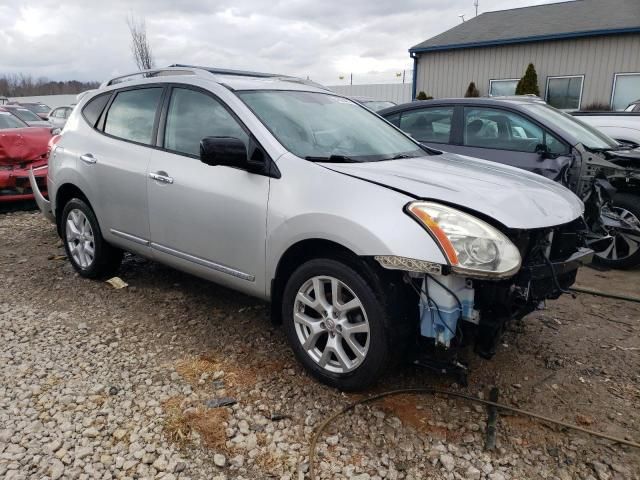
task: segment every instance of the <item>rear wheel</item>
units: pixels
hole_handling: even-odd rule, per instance
[[[592,233],[586,243],[596,252],[594,259],[599,264],[613,268],[627,269],[640,265],[640,196],[630,193],[617,193],[614,198],[612,204],[605,211],[604,207],[601,214],[602,220],[598,230]]]
[[[400,314],[393,319],[399,323],[395,329],[391,321],[392,314],[386,306],[388,299],[376,292],[359,272],[344,263],[330,259],[315,259],[304,263],[292,274],[285,287],[283,297],[283,322],[289,342],[298,360],[317,378],[324,383],[342,390],[360,390],[375,383],[389,366],[394,364],[405,349],[402,344],[407,338],[401,333],[407,331],[400,322],[405,321]]]
[[[111,275],[116,272],[122,260],[123,252],[110,245],[103,239],[97,219],[93,211],[82,199],[73,198],[64,207],[61,219],[61,229],[64,245],[68,259],[76,271],[82,276],[88,278],[99,278]]]

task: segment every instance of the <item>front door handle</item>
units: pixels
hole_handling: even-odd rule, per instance
[[[149,177],[159,182],[167,184],[173,184],[174,180],[174,179],[166,174],[166,172],[160,171],[162,172],[149,173]]]
[[[80,158],[84,163],[89,164],[94,164],[98,161],[97,160],[91,153],[87,153],[82,155],[81,154]]]

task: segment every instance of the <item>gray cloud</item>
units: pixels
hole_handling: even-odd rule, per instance
[[[57,79],[102,80],[108,76],[136,70],[130,52],[126,18],[131,14],[146,19],[148,34],[157,64],[186,63],[277,72],[309,77],[326,84],[342,83],[338,77],[353,74],[358,83],[395,81],[395,72],[411,68],[408,48],[459,23],[458,14],[465,13],[469,19],[473,16],[472,0],[403,0],[387,1],[353,0],[346,1],[278,0],[267,2],[255,0],[135,0],[115,0],[98,2],[94,0],[28,0],[0,6],[0,73],[25,73]],[[482,0],[481,11],[544,3],[550,0]]]

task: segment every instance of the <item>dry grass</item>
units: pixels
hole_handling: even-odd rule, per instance
[[[204,407],[183,409],[184,397],[172,397],[163,404],[167,416],[165,424],[165,432],[170,440],[179,444],[184,444],[188,442],[194,431],[200,435],[203,442],[207,447],[221,450],[225,448],[226,436],[225,430],[229,414],[226,408],[209,409]]]

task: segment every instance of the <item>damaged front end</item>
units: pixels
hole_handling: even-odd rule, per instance
[[[477,354],[485,358],[492,357],[506,327],[511,320],[518,320],[542,306],[546,300],[559,298],[574,283],[579,266],[592,262],[593,251],[584,247],[586,227],[581,217],[567,224],[552,227],[527,230],[503,229],[499,235],[492,232],[495,228],[485,224],[487,232],[493,233],[493,238],[478,227],[470,240],[465,222],[452,223],[429,204],[425,204],[429,218],[424,218],[422,222],[428,225],[431,235],[445,243],[453,239],[448,248],[457,255],[457,264],[441,265],[428,262],[412,261],[395,257],[375,257],[382,267],[405,271],[405,280],[415,292],[417,297],[421,342],[419,363],[446,372],[452,364],[464,369],[456,355],[461,347],[472,346]],[[490,239],[498,245],[482,246],[481,237],[486,243]],[[475,264],[469,261],[464,265],[465,255],[475,260]],[[448,210],[455,212],[459,217],[461,213],[444,206],[446,215]],[[482,226],[483,222],[475,218],[476,225]],[[518,253],[509,250],[511,245]],[[465,240],[457,241],[456,236]]]
[[[0,131],[0,202],[8,202],[34,199],[34,192],[30,179],[30,171],[33,171],[33,178],[39,192],[46,194],[47,188],[48,144],[52,136],[50,128],[17,128]]]

